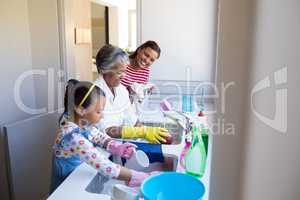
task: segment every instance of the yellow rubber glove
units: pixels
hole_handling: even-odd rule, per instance
[[[145,139],[151,143],[157,143],[166,142],[165,136],[166,137],[170,137],[170,134],[169,134],[167,129],[159,127],[149,127],[145,126],[139,127],[135,127],[123,126],[122,129],[122,138],[127,139],[131,139],[141,138]]]

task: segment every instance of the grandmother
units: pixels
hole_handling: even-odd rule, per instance
[[[118,138],[131,139],[142,138],[151,143],[157,143],[166,142],[166,138],[170,136],[166,129],[159,127],[135,126],[137,123],[137,117],[132,108],[131,105],[127,89],[120,83],[123,77],[129,62],[128,56],[122,49],[108,44],[102,47],[96,55],[96,64],[99,76],[95,82],[95,84],[103,90],[106,96],[106,102],[104,110],[104,118],[98,123],[98,127],[112,137]]]

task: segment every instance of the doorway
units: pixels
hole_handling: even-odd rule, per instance
[[[95,58],[98,50],[104,45],[109,43],[109,26],[108,13],[109,15],[108,7],[103,5],[92,2],[91,5],[91,25],[92,45],[92,54],[93,58]]]
[[[106,44],[111,44],[117,46],[121,48],[125,51],[129,53],[135,50],[137,45],[137,5],[137,0],[123,0],[119,2],[114,2],[95,0],[91,0],[91,22],[92,26],[91,30],[92,40],[92,48],[93,70],[93,78],[95,79],[98,75],[95,63],[95,58],[97,53],[102,46]]]

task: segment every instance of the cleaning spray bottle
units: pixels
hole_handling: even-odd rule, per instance
[[[192,142],[189,149],[188,150],[185,155],[185,169],[186,173],[190,174],[198,178],[200,178],[204,175],[206,166],[206,153],[205,146],[202,139],[201,135],[201,131],[200,128],[195,125],[193,125],[192,130]]]
[[[200,110],[200,111],[194,119],[194,121],[196,124],[196,126],[200,128],[202,139],[205,146],[206,154],[208,150],[208,142],[209,138],[208,135],[209,131],[208,120],[207,115],[206,117],[203,110]]]
[[[179,160],[178,171],[183,172],[185,171],[185,155],[186,153],[189,149],[191,145],[191,135],[192,133],[190,132],[186,134],[185,137],[185,145],[181,152]]]

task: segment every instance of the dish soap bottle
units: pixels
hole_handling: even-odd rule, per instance
[[[198,178],[200,178],[204,175],[206,164],[206,152],[204,144],[201,136],[201,132],[198,127],[194,126],[193,125],[192,132],[192,142],[190,147],[188,151],[186,152],[185,157],[185,167],[186,173],[190,174]]]

